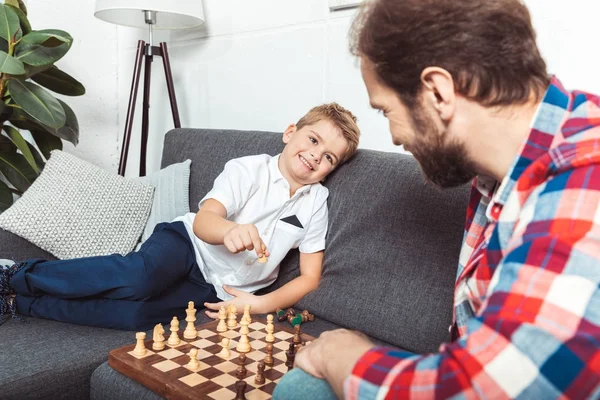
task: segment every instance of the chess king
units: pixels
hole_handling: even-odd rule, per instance
[[[198,203],[199,211],[181,216],[171,222],[157,225],[151,237],[135,253],[66,260],[28,260],[0,270],[0,309],[16,309],[19,314],[101,327],[134,330],[151,329],[157,322],[166,323],[175,315],[179,320],[186,317],[181,306],[193,301],[198,306],[205,306],[210,317],[217,318],[220,306],[234,304],[241,310],[244,304],[250,304],[253,313],[266,313],[290,306],[317,287],[320,280],[328,217],[327,203],[328,191],[321,182],[355,153],[360,133],[353,114],[334,102],[312,108],[294,124],[288,126],[281,136],[285,146],[280,154],[273,156],[262,154],[229,160],[215,180],[212,188]],[[275,282],[282,259],[293,247],[300,250],[300,276],[273,292],[259,296],[252,293]],[[187,332],[188,336],[194,335],[191,327]]]

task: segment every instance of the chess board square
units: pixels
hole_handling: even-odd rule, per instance
[[[180,365],[170,360],[167,360],[151,365],[155,368],[163,372],[166,372],[180,367]]]
[[[226,387],[232,385],[234,385],[237,380],[235,377],[228,374],[223,374],[221,375],[216,377],[212,379],[211,380],[221,386]]]
[[[212,381],[215,377],[222,375],[221,371],[213,367],[210,367],[198,372],[198,373]]]
[[[127,353],[130,355],[135,358],[140,359],[142,359],[154,354],[156,354],[152,351],[147,349],[146,354],[142,355],[144,356],[135,355],[133,351]]]
[[[184,354],[178,350],[169,348],[171,349],[159,352],[158,354],[162,357],[166,359],[172,359],[176,357],[178,357]]]
[[[255,374],[257,371],[258,366],[258,362],[256,361],[253,362],[245,366],[248,371]]]
[[[264,390],[258,389],[254,389],[253,391],[247,392],[245,396],[247,400],[264,400],[271,399],[272,395],[263,391]]]
[[[207,381],[208,380],[204,377],[198,374],[194,373],[183,377],[178,379],[189,386],[193,387]]]
[[[198,332],[198,338],[205,339],[209,337],[215,336],[215,332],[212,331],[207,329],[203,329]]]
[[[189,343],[199,348],[207,348],[207,347],[215,345],[215,343],[211,341],[205,339],[202,339]]]
[[[222,333],[221,336],[227,337],[231,339],[241,336],[241,334],[237,331],[233,330],[229,330],[229,331]]]
[[[236,392],[231,390],[227,388],[223,388],[219,390],[208,394],[208,396],[212,398],[217,400],[220,399],[231,399],[235,398]]]
[[[177,344],[175,345],[169,344],[167,341],[167,346],[171,348],[176,348],[187,344],[188,343],[182,340],[179,340],[181,341]]]
[[[277,338],[281,340],[287,340],[293,337],[293,334],[290,333],[285,331],[279,331],[273,334]]]
[[[249,337],[253,339],[263,339],[266,337],[266,333],[265,332],[257,331],[253,331],[249,333],[248,336]]]
[[[288,369],[283,362],[282,364],[276,365],[273,366],[272,370],[277,371],[283,374],[287,373]]]
[[[247,358],[253,360],[262,360],[264,357],[264,353],[256,350],[246,354]]]
[[[250,342],[252,349],[256,350],[260,350],[266,347],[266,343],[260,340],[255,340]]]
[[[283,341],[279,341],[274,344],[274,348],[275,347],[282,350],[288,350],[289,348],[289,342]]]
[[[188,367],[187,368],[187,364],[183,366],[186,368],[191,371],[196,372],[198,372],[208,368],[210,368],[211,367],[207,364],[201,361],[199,361],[199,365],[197,369],[192,369]]]
[[[265,384],[259,384],[255,383],[255,381],[256,375],[254,375],[244,379],[244,381],[246,381],[248,386],[253,388],[257,388],[264,385]]]
[[[215,368],[226,373],[228,373],[236,370],[236,365],[228,361],[223,362],[223,363],[215,365],[214,368]]]
[[[278,381],[287,371],[287,366],[286,368],[284,364],[283,366],[285,371],[281,371],[277,369],[281,367],[279,366],[274,367],[276,368],[266,369],[265,368],[264,375],[267,381]]]
[[[260,330],[266,327],[267,326],[263,323],[256,321],[249,325],[249,329],[250,328],[254,330]]]
[[[286,356],[285,352],[276,352],[278,353],[274,353],[273,356],[274,358],[282,361],[286,361],[287,360],[287,356]]]

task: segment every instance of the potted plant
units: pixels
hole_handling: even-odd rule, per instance
[[[4,4],[0,4],[0,99],[0,201],[0,213],[13,204],[13,194],[20,195],[29,187],[40,173],[52,150],[62,148],[62,139],[77,145],[79,136],[78,121],[72,109],[65,103],[54,96],[51,92],[69,96],[79,96],[85,93],[85,87],[72,77],[53,65],[68,52],[74,39],[66,32],[53,29],[33,30],[27,18],[27,10],[22,0],[4,0]],[[30,131],[30,141],[25,140],[20,131]]]

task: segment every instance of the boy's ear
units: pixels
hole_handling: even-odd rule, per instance
[[[296,132],[297,130],[297,126],[294,124],[290,124],[286,129],[283,134],[283,143],[286,144],[288,143],[291,138],[292,134]]]

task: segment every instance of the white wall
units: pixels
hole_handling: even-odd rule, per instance
[[[207,22],[205,28],[184,32],[156,32],[155,43],[163,40],[168,42],[181,120],[184,127],[247,129],[281,131],[314,105],[335,100],[349,108],[358,116],[363,133],[360,147],[388,151],[399,151],[391,143],[385,119],[370,109],[356,61],[348,53],[347,34],[355,10],[330,12],[326,0],[203,0]],[[66,99],[78,116],[81,127],[81,142],[74,152],[80,156],[108,169],[116,170],[125,120],[137,39],[147,40],[147,31],[116,26],[94,19],[94,0],[27,0],[33,29],[54,28],[69,31],[75,39],[72,49],[57,65],[83,82],[88,91],[84,97]],[[568,2],[541,0],[526,0],[532,14],[542,52],[548,63],[550,71],[557,74],[568,87],[600,93],[600,52],[595,51],[597,32],[595,17],[600,11],[598,0],[572,0]],[[148,166],[150,171],[158,169],[163,135],[172,125],[162,63],[157,57],[152,70],[150,137]],[[128,175],[135,175],[139,142],[142,88],[140,83]]]

